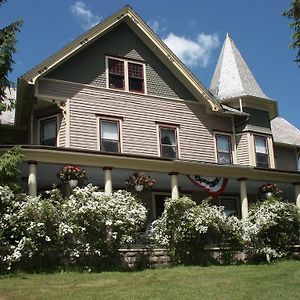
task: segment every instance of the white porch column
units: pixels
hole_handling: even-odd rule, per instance
[[[28,194],[31,196],[37,196],[37,161],[28,161]]]
[[[298,183],[294,183],[295,193],[295,203],[298,209],[300,209],[300,182],[296,182]]]
[[[176,172],[170,172],[169,174],[171,177],[171,198],[174,199],[178,199],[179,197],[178,180],[177,175],[179,174]]]
[[[248,218],[248,206],[247,189],[246,182],[247,178],[238,178],[238,180],[240,183],[240,197],[241,209],[241,213],[242,219],[244,219]]]
[[[103,167],[104,173],[104,192],[108,195],[112,194],[112,167]]]

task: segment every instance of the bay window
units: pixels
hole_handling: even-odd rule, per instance
[[[267,138],[263,136],[254,136],[255,148],[256,166],[259,167],[264,168],[268,168],[269,166],[269,154],[268,149]]]

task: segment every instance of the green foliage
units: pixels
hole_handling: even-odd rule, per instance
[[[292,0],[291,4],[290,5],[290,9],[283,12],[283,16],[287,17],[289,19],[293,21],[288,25],[294,30],[292,37],[293,41],[289,46],[289,48],[296,49],[297,51],[295,62],[300,66],[300,0]]]
[[[168,199],[165,203],[165,210],[161,218],[153,224],[150,234],[151,238],[158,244],[161,244],[169,248],[171,255],[175,262],[189,264],[202,263],[208,258],[203,256],[203,251],[205,247],[210,245],[225,246],[230,246],[234,249],[241,246],[242,239],[239,233],[238,221],[236,217],[231,217],[227,218],[223,207],[214,206],[205,201],[198,205],[188,197],[185,196],[178,199]]]
[[[21,173],[18,169],[18,165],[23,161],[24,157],[21,153],[21,148],[18,146],[16,146],[9,150],[1,156],[0,157],[0,185],[6,185],[13,189],[14,190],[18,190],[19,188],[18,181],[18,177]]]
[[[14,84],[8,79],[8,75],[12,70],[14,64],[13,55],[16,51],[15,45],[16,43],[16,35],[20,30],[20,28],[24,22],[20,19],[1,29],[0,30],[0,115],[3,110],[10,109],[13,103],[7,104],[3,102],[6,98],[6,88],[11,88]],[[0,1],[0,6],[5,2],[4,0]]]

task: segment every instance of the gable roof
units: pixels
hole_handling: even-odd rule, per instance
[[[275,143],[277,143],[296,146],[300,147],[300,130],[283,118],[281,117],[277,117],[271,121],[271,127],[274,140]]]
[[[222,48],[216,68],[211,82],[210,89],[215,96],[220,99],[224,99],[243,96],[254,96],[260,98],[267,98],[258,84],[255,79],[248,66],[240,53],[235,44],[228,34],[227,34]]]
[[[21,78],[30,84],[34,84],[38,78],[45,75],[60,64],[89,45],[98,38],[122,22],[126,22],[130,27],[175,75],[190,91],[198,100],[202,101],[211,108],[212,111],[222,111],[222,106],[218,101],[198,80],[180,60],[151,29],[135,12],[131,7],[127,5],[123,8],[114,14],[86,32],[44,61],[23,75]]]

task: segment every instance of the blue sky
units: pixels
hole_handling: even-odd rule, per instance
[[[0,9],[0,28],[19,18],[23,18],[24,24],[18,38],[18,52],[14,58],[16,63],[10,77],[13,81],[72,40],[89,28],[110,15],[128,3],[158,34],[187,65],[203,84],[208,88],[227,31],[234,41],[262,89],[267,96],[278,101],[280,115],[300,129],[300,68],[293,62],[296,52],[287,48],[291,40],[292,31],[288,26],[288,20],[281,16],[282,11],[289,6],[290,0],[187,0],[183,1],[155,0],[124,1],[120,0],[101,1],[85,0],[80,1],[66,0],[53,0],[49,1],[33,0],[9,0]]]

